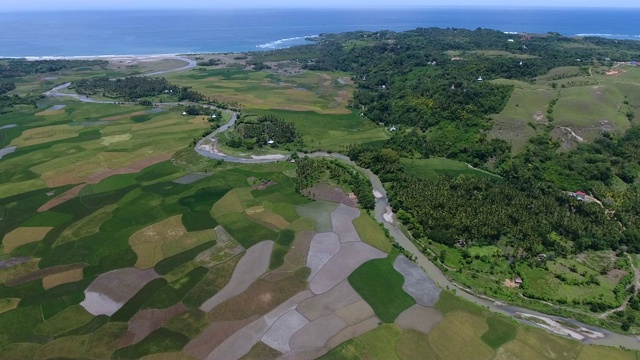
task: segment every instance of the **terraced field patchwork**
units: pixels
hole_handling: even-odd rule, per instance
[[[373,359],[398,360],[400,358],[396,352],[396,343],[401,339],[403,332],[397,326],[390,324],[385,324],[358,337],[343,343],[319,359],[323,360],[338,359]]]
[[[636,360],[638,355],[634,352],[625,350],[602,346],[586,345],[588,346],[584,346],[577,359],[580,360],[598,360],[602,359],[613,360]]]
[[[21,258],[24,260],[14,265],[0,269],[0,284],[4,284],[8,281],[24,276],[39,270],[38,264],[41,260],[37,258]]]
[[[127,134],[117,135],[108,136],[104,137],[100,140],[100,144],[104,146],[108,146],[115,143],[120,142],[127,141],[131,139],[132,135],[128,133]]]
[[[40,347],[33,358],[45,360],[48,359],[71,358],[80,358],[84,353],[90,339],[90,335],[83,335],[79,336],[69,336],[56,339]]]
[[[98,233],[101,225],[112,217],[112,213],[117,207],[117,205],[113,204],[100,209],[86,217],[72,224],[63,231],[55,242],[54,246],[64,244],[65,242],[77,240],[83,237],[92,235]]]
[[[83,279],[83,268],[75,269],[59,273],[46,276],[42,280],[43,288],[46,290],[64,284],[79,281]]]
[[[236,212],[243,212],[244,208],[240,199],[238,195],[238,191],[234,189],[230,191],[224,196],[214,204],[211,210],[211,215],[217,219],[222,216],[229,213]]]
[[[280,215],[270,210],[266,209],[262,206],[255,206],[245,210],[246,214],[252,218],[260,222],[264,223],[275,230],[288,228],[289,222]]]
[[[106,359],[110,358],[112,353],[116,350],[119,339],[124,335],[128,324],[119,322],[109,322],[101,327],[92,334],[89,339],[84,357],[88,359]]]
[[[26,147],[51,142],[63,140],[79,136],[79,128],[67,125],[54,125],[50,126],[45,126],[26,130],[22,132],[21,136],[15,139],[11,142],[11,146]]]
[[[401,360],[407,360],[430,359],[436,360],[439,359],[438,355],[431,347],[428,340],[427,335],[421,332],[410,330],[405,330],[400,338],[395,345],[395,349],[398,356]]]
[[[353,220],[353,224],[362,241],[374,247],[387,253],[391,251],[392,247],[391,242],[386,237],[379,224],[370,216],[361,210],[361,213],[359,217]]]
[[[14,309],[17,307],[21,300],[20,298],[4,298],[0,299],[0,313],[3,313]]]
[[[199,246],[208,242],[214,241],[216,238],[216,233],[214,229],[200,231],[188,232],[179,238],[162,245],[162,253],[164,258],[169,257]]]
[[[277,281],[267,281],[261,279],[252,284],[249,288],[239,295],[219,305],[209,312],[209,317],[210,321],[224,321],[244,319],[254,315],[264,315],[286,300],[306,289],[307,285],[306,278],[308,275],[308,269],[304,268],[295,272],[287,277]]]
[[[7,360],[15,360],[34,359],[35,354],[37,353],[39,349],[42,345],[33,343],[22,342],[18,343],[9,344],[0,350],[0,358]]]
[[[237,264],[242,257],[241,255],[235,255],[229,259],[215,266],[213,266],[199,283],[187,293],[183,301],[187,306],[196,308],[201,306],[206,300],[212,297],[227,285],[232,275]]]
[[[483,318],[462,312],[455,312],[446,316],[445,320],[438,325],[429,335],[429,344],[442,360],[469,359],[490,359],[495,355],[494,351],[479,338],[478,334],[483,334],[488,330],[488,326]],[[455,339],[455,346],[452,346],[451,339]]]
[[[131,247],[138,255],[138,259],[136,263],[136,267],[143,269],[152,267],[164,258],[162,247],[163,245],[179,239],[187,233],[182,223],[181,215],[177,215],[166,219],[160,222],[143,229],[133,234],[129,240]]]
[[[41,241],[52,228],[53,227],[21,227],[14,230],[8,233],[4,236],[2,241],[3,247],[3,253],[7,254],[11,252],[15,249],[23,245],[34,242]]]
[[[517,324],[505,319],[493,316],[487,318],[486,321],[489,327],[488,331],[481,336],[481,338],[487,345],[491,346],[494,350],[497,349],[506,343],[516,338],[517,332]]]
[[[517,332],[516,339],[526,345],[533,349],[538,353],[547,358],[551,358],[555,360],[563,360],[576,359],[580,353],[583,346],[582,344],[576,341],[557,336],[552,336],[544,330],[538,328],[528,327],[519,327]]]
[[[38,335],[55,336],[63,334],[69,331],[80,327],[87,324],[93,319],[93,315],[89,314],[81,305],[73,305],[50,318],[39,325],[34,329],[34,333]]]

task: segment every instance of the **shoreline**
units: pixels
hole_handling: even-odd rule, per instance
[[[0,59],[24,59],[28,61],[57,60],[105,60],[112,61],[136,59],[137,60],[149,60],[170,59],[190,56],[223,54],[225,53],[217,53],[209,52],[207,53],[192,53],[184,54],[178,53],[156,54],[142,54],[138,55],[134,54],[116,55],[86,55],[64,56],[34,56],[12,57],[4,57],[0,56]]]

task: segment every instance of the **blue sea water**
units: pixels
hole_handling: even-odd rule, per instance
[[[638,25],[640,9],[543,9],[432,8],[428,9],[368,10],[185,10],[89,11],[65,12],[36,12],[0,13],[0,57],[53,56],[127,55],[252,51],[279,48],[305,43],[305,37],[326,33],[334,33],[357,30],[389,30],[400,31],[421,27],[491,28],[507,32],[546,33],[552,31],[571,36],[589,34],[614,38],[640,40],[640,29]]]

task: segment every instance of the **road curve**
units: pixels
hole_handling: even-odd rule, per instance
[[[105,100],[101,100],[91,99],[90,97],[73,93],[64,93],[59,91],[67,89],[71,86],[71,81],[57,86],[48,91],[44,92],[43,95],[47,97],[66,98],[71,98],[86,103],[109,104],[115,104],[120,102]],[[184,57],[176,56],[168,57],[166,59],[174,59],[184,61],[188,64],[181,67],[177,68],[153,72],[140,75],[137,76],[154,76],[185,70],[195,67],[197,65],[196,61]]]
[[[407,236],[393,223],[386,221],[383,215],[386,213],[389,203],[386,190],[378,177],[368,169],[362,168],[357,165],[348,157],[342,154],[321,152],[316,152],[308,154],[299,154],[300,156],[321,157],[329,157],[339,159],[348,163],[366,174],[371,182],[374,190],[379,192],[381,196],[377,198],[374,213],[375,219],[383,224],[397,242],[416,257],[416,263],[424,269],[428,277],[434,281],[442,288],[457,289],[456,294],[478,305],[488,308],[493,311],[512,317],[519,315],[531,315],[571,324],[577,328],[583,328],[585,333],[592,332],[601,334],[605,337],[595,338],[586,337],[580,341],[589,344],[616,346],[621,346],[629,349],[640,350],[640,343],[637,337],[619,334],[607,330],[584,324],[572,319],[545,314],[516,306],[508,305],[491,298],[477,295],[447,279],[443,272],[425,256]],[[236,157],[224,154],[217,150],[214,152],[201,149],[202,144],[206,139],[215,146],[217,134],[225,131],[230,127],[234,125],[237,119],[237,114],[234,114],[230,121],[209,135],[197,142],[195,149],[200,155],[213,159],[236,163],[264,163],[278,161],[277,159],[253,159]],[[539,324],[518,318],[518,321],[531,325],[539,326]]]

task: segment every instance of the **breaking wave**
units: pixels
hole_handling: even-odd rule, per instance
[[[265,49],[275,49],[282,48],[294,45],[293,43],[299,42],[302,43],[301,40],[305,40],[307,38],[311,37],[315,37],[318,35],[312,35],[308,36],[304,36],[296,37],[281,39],[271,42],[265,43],[266,44],[257,45],[258,48]]]

